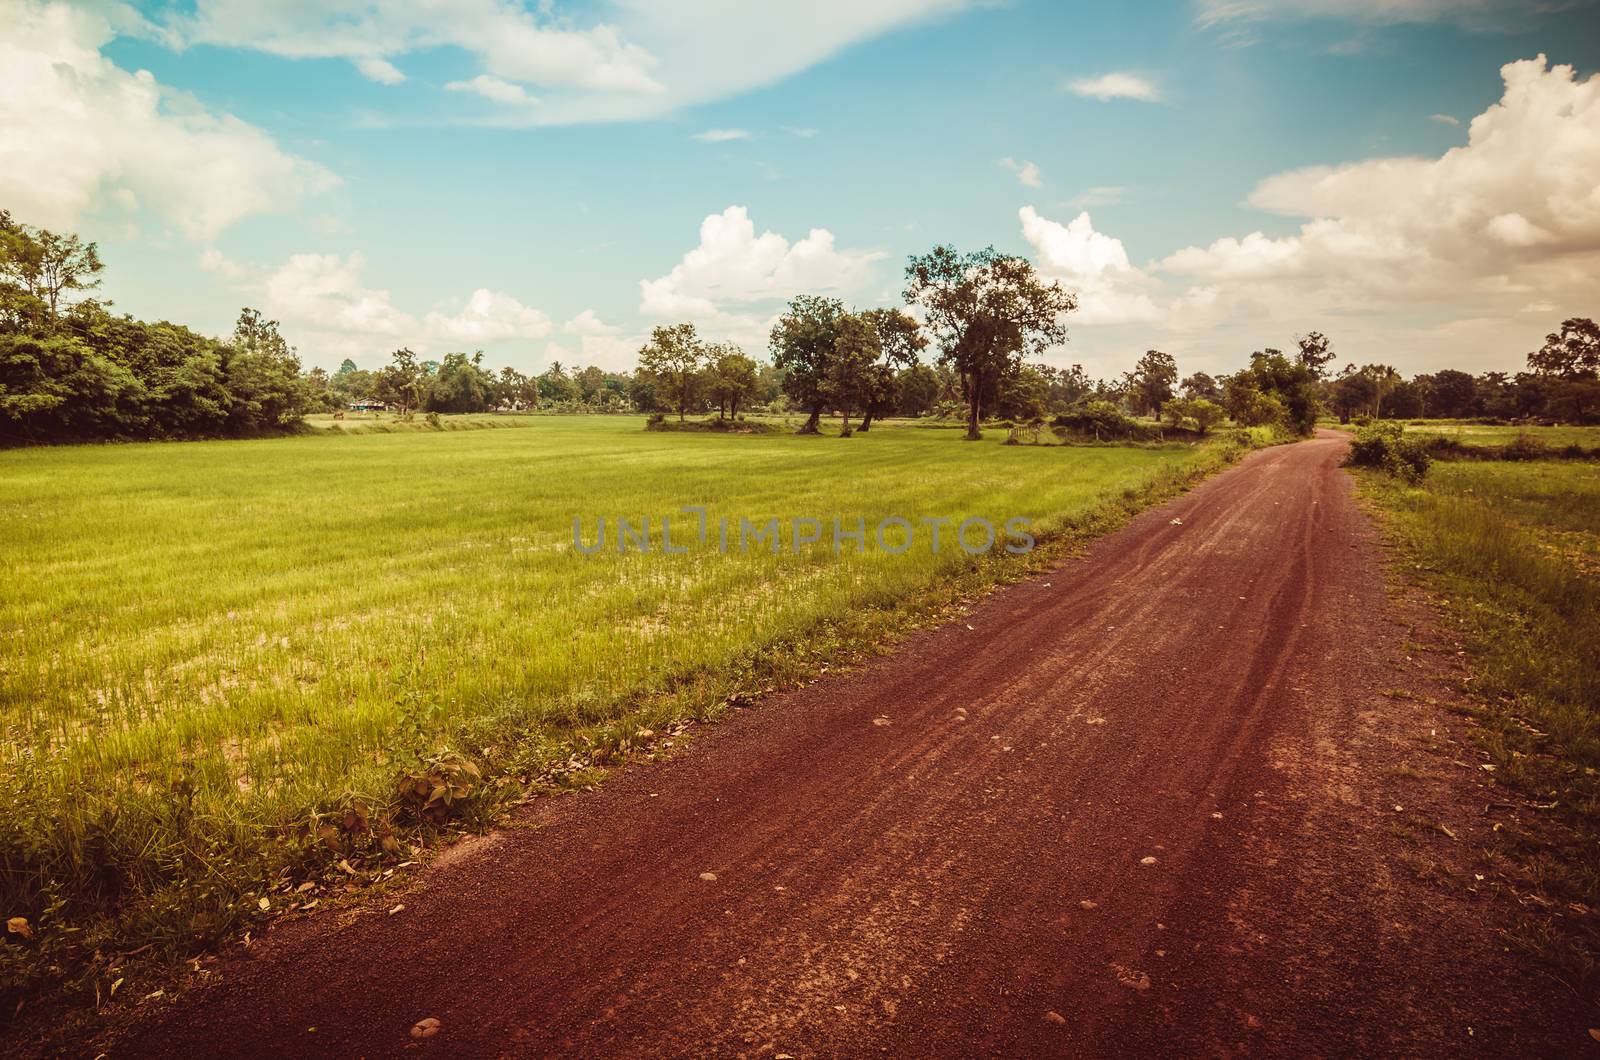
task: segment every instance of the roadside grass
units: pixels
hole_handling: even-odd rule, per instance
[[[530,417],[526,429],[342,437],[322,432],[269,440],[53,448],[0,454],[0,514],[10,575],[0,586],[0,916],[27,922],[0,940],[0,1022],[40,1000],[103,1003],[147,967],[200,952],[258,919],[387,877],[443,829],[480,826],[531,791],[589,780],[627,755],[678,739],[684,725],[847,660],[1096,535],[1238,455],[1245,445],[1222,438],[1203,446],[1049,449],[965,444],[946,432],[879,426],[857,438],[645,433],[641,416]],[[659,520],[695,503],[733,519],[865,517],[869,547],[856,551],[581,554],[572,546],[575,517],[591,542],[596,517],[651,518],[659,547]],[[899,556],[873,545],[870,526],[890,515],[1025,518],[1048,547],[1021,558],[914,547]]]
[[[1586,448],[1600,448],[1600,426],[1487,425],[1445,420],[1406,421],[1406,433],[1422,436],[1446,438],[1463,445],[1496,447],[1508,445],[1521,438],[1554,448],[1576,445]]]
[[[1435,463],[1424,485],[1412,488],[1375,473],[1362,473],[1363,491],[1380,505],[1388,528],[1407,556],[1405,569],[1437,591],[1469,651],[1473,674],[1465,689],[1475,705],[1479,737],[1497,781],[1522,794],[1528,805],[1520,823],[1497,827],[1501,850],[1535,914],[1518,931],[1519,943],[1551,960],[1576,980],[1592,983],[1600,964],[1600,666],[1600,464],[1566,461],[1496,462]]]

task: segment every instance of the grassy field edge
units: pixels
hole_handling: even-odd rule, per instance
[[[1444,626],[1464,647],[1467,673],[1453,682],[1463,696],[1476,741],[1489,760],[1484,765],[1506,800],[1494,827],[1495,847],[1486,852],[1522,912],[1508,941],[1545,961],[1575,989],[1594,989],[1600,963],[1600,751],[1600,678],[1593,661],[1600,657],[1600,587],[1550,542],[1550,528],[1527,510],[1518,511],[1461,482],[1441,483],[1434,479],[1410,486],[1377,472],[1357,472],[1360,494],[1391,546],[1390,579],[1423,589]]]

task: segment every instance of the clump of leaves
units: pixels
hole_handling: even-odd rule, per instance
[[[351,799],[345,806],[330,812],[316,815],[312,822],[312,831],[318,841],[335,854],[346,857],[370,854],[399,855],[402,847],[387,813],[374,813],[364,799]]]
[[[397,796],[401,813],[418,822],[438,826],[465,814],[474,798],[483,788],[483,776],[478,766],[455,752],[445,752],[426,760],[420,769],[402,776],[397,785]]]

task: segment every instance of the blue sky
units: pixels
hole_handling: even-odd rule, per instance
[[[110,268],[105,292],[125,311],[223,333],[244,303],[276,315],[309,364],[381,363],[392,348],[485,348],[491,361],[538,369],[552,359],[624,368],[650,325],[684,318],[761,356],[767,324],[788,294],[821,290],[864,305],[894,301],[905,256],[942,241],[1022,252],[1079,292],[1085,306],[1056,360],[1109,375],[1152,346],[1174,352],[1184,369],[1224,370],[1314,327],[1332,335],[1342,358],[1421,370],[1442,366],[1512,369],[1563,316],[1600,314],[1600,11],[1586,3],[1546,10],[1488,0],[1197,0],[1129,5],[937,0],[827,1],[785,13],[725,0],[519,5],[500,0],[255,5],[229,0],[169,7],[0,0],[11,34],[0,43],[0,203],[21,219],[97,238]]]

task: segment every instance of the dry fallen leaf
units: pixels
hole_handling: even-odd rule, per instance
[[[1045,1015],[1045,1020],[1052,1023],[1064,1025],[1067,1022],[1064,1016],[1054,1010],[1050,1010]]]
[[[411,1029],[410,1034],[414,1039],[423,1039],[431,1037],[437,1034],[441,1027],[441,1022],[437,1018],[429,1017],[418,1021]]]
[[[34,939],[34,932],[28,920],[24,917],[12,917],[7,920],[6,928],[8,933],[17,935],[26,940]]]
[[[1141,859],[1141,864],[1147,866],[1157,864],[1157,859],[1153,856],[1147,856]]]
[[[699,874],[699,878],[704,881],[713,882],[717,880],[717,876],[714,872],[706,871]]]
[[[890,719],[886,717],[880,716],[873,720],[873,726],[884,727],[890,725],[891,723]]]
[[[388,911],[388,915],[394,915],[402,912],[405,908],[404,904],[397,904]]]
[[[1085,899],[1085,900],[1080,901],[1080,907],[1086,910],[1092,910],[1098,907],[1098,903],[1092,900]]]
[[[264,912],[270,910],[270,900],[266,897],[259,898],[258,905],[259,909]]]

